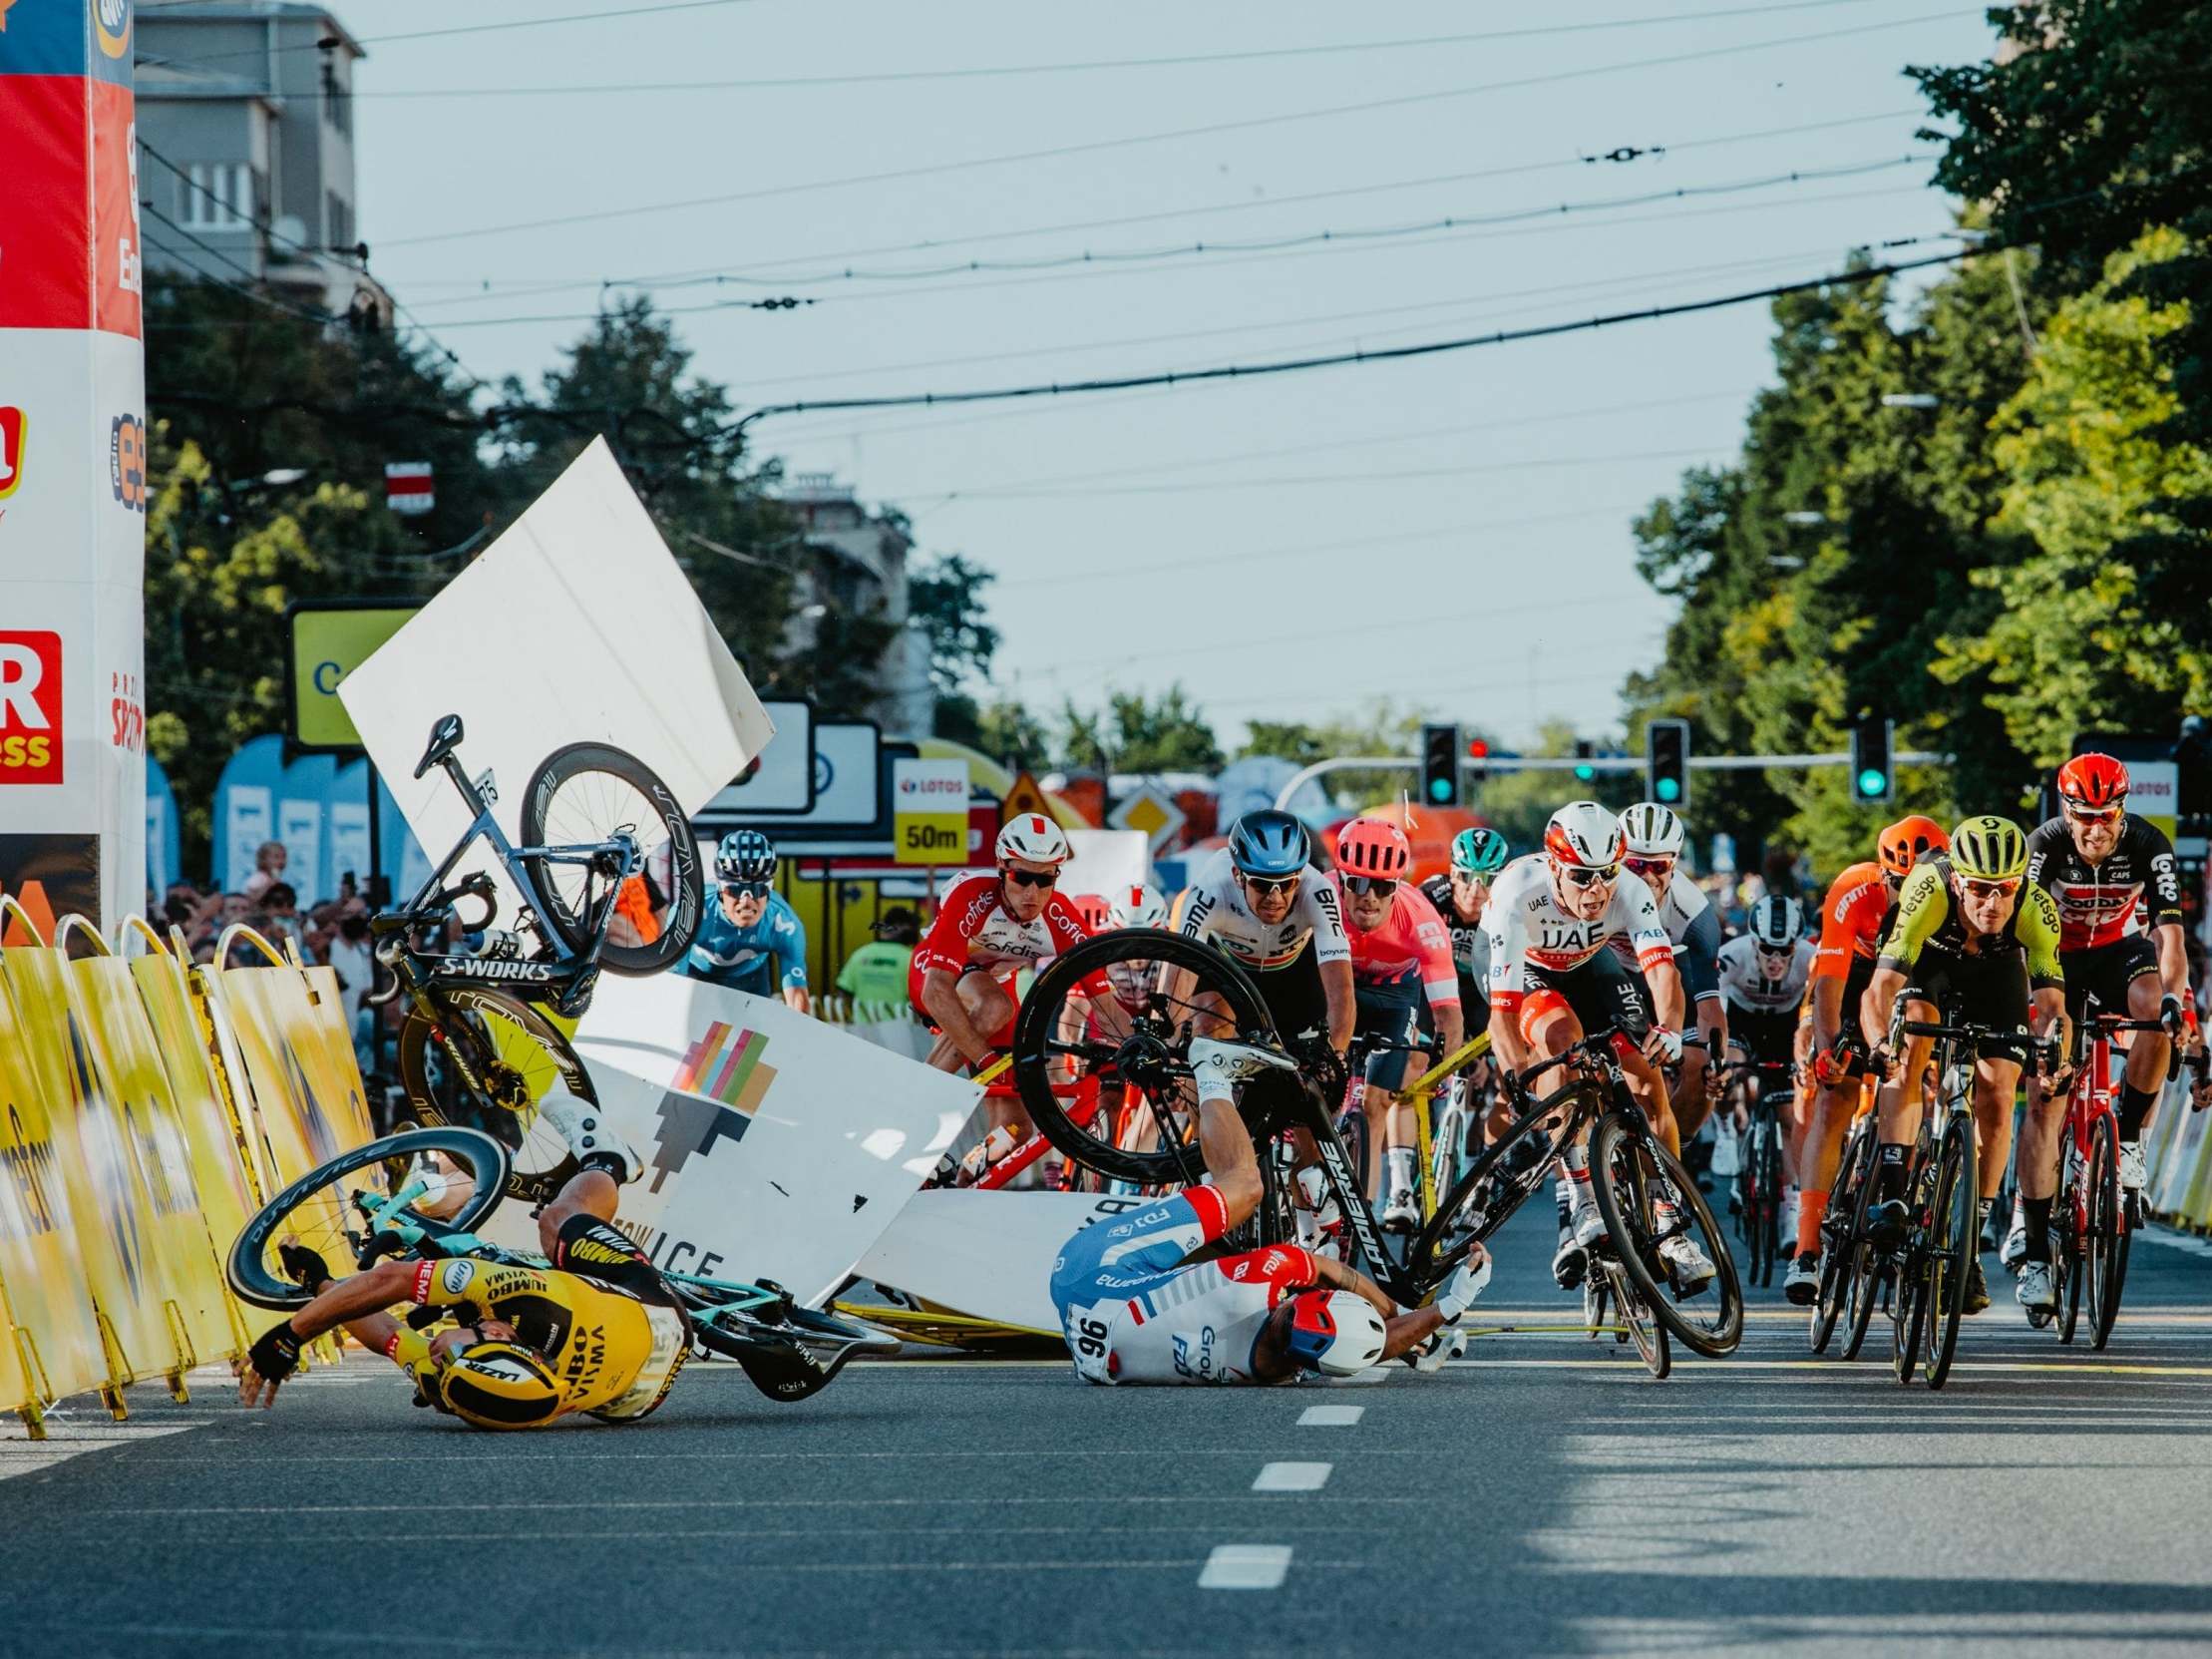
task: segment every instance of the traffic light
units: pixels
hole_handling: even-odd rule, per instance
[[[1420,772],[1420,797],[1425,804],[1437,807],[1456,805],[1459,799],[1459,759],[1461,750],[1460,731],[1456,724],[1426,724],[1421,727]]]
[[[1649,799],[1675,809],[1685,808],[1689,800],[1688,769],[1690,750],[1690,728],[1687,719],[1664,718],[1651,720],[1646,727]]]
[[[1485,738],[1477,736],[1468,739],[1466,743],[1466,755],[1469,763],[1466,769],[1471,781],[1479,785],[1487,779],[1488,771],[1487,762],[1491,752],[1490,742]]]
[[[1574,775],[1579,782],[1592,783],[1597,775],[1597,769],[1591,762],[1595,755],[1595,745],[1591,740],[1577,739],[1575,743],[1575,755],[1577,763],[1574,768]]]
[[[1893,796],[1892,742],[1893,722],[1885,716],[1863,714],[1852,727],[1850,751],[1851,798],[1858,803],[1888,802]]]

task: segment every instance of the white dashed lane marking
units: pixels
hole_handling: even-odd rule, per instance
[[[1273,1492],[1317,1490],[1325,1484],[1333,1467],[1330,1463],[1310,1461],[1279,1461],[1268,1463],[1261,1469],[1252,1486],[1255,1491]]]
[[[1198,1587],[1213,1589],[1275,1589],[1285,1581],[1292,1555],[1291,1545],[1222,1544],[1212,1550],[1199,1576]]]
[[[1348,1427],[1356,1425],[1362,1418],[1365,1408],[1360,1406],[1347,1406],[1330,1405],[1308,1407],[1298,1416],[1297,1427]]]

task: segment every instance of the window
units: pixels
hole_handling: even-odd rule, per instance
[[[216,229],[239,228],[255,222],[259,201],[255,170],[245,163],[193,163],[186,169],[187,181],[184,186],[184,222],[187,227]]]
[[[350,94],[326,51],[321,70],[322,109],[325,120],[340,134],[350,137]]]
[[[350,250],[354,244],[354,233],[350,205],[336,192],[326,190],[325,216],[329,250],[342,252]]]

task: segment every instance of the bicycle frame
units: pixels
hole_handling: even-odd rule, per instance
[[[1441,1086],[1491,1050],[1490,1033],[1483,1030],[1406,1086],[1399,1094],[1412,1105],[1415,1117],[1421,1217],[1424,1224],[1433,1218],[1440,1196],[1432,1183],[1432,1098]]]
[[[2093,996],[2086,997],[2079,1027],[2081,1053],[2068,1098],[2067,1127],[2078,1169],[2087,1170],[2098,1117],[2112,1119],[2114,1144],[2118,1143],[2118,1120],[2114,1103],[2118,1092],[2112,1077],[2114,1052],[2125,1055],[2126,1047],[2111,1040],[2116,1035],[2164,1031],[2158,1021],[2137,1021],[2102,1010]],[[2085,1236],[2088,1226],[2086,1181],[2071,1182],[2073,1204],[2070,1220],[2077,1237]],[[2134,1221],[2130,1206],[2122,1205],[2122,1225],[2132,1231]]]

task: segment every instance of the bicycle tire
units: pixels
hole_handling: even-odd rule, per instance
[[[2089,1209],[2089,1198],[2080,1188],[2088,1179],[2088,1171],[2068,1157],[2071,1174],[2063,1181],[2053,1209],[2056,1246],[2050,1253],[2056,1306],[2052,1318],[2061,1345],[2071,1345],[2077,1330],[2085,1270],[2086,1239],[2084,1227],[2076,1224],[2076,1218]]]
[[[699,851],[688,817],[672,792],[648,767],[625,752],[600,742],[566,744],[547,757],[531,777],[522,802],[521,833],[523,845],[584,844],[604,838],[620,827],[636,829],[648,855],[657,852],[656,833],[671,848],[669,893],[659,936],[649,944],[632,946],[604,943],[598,948],[597,963],[609,972],[634,978],[662,972],[686,955],[704,920],[704,885]],[[595,772],[616,779],[644,801],[654,815],[654,823],[624,826],[608,823],[572,836],[557,820],[553,804],[562,789]],[[522,865],[547,908],[544,920],[569,951],[587,956],[593,943],[587,917],[560,892],[558,872],[575,868],[541,856],[522,858]]]
[[[1654,1317],[1651,1305],[1618,1262],[1609,1262],[1601,1269],[1594,1266],[1591,1277],[1603,1276],[1611,1282],[1610,1299],[1620,1311],[1624,1327],[1655,1380],[1664,1380],[1669,1374],[1671,1361],[1667,1326]]]
[[[1430,1216],[1457,1183],[1461,1165],[1467,1126],[1466,1108],[1455,1098],[1448,1103],[1432,1124],[1428,1198],[1432,1205]]]
[[[1856,1249],[1855,1241],[1847,1234],[1845,1244],[1839,1247],[1832,1234],[1823,1241],[1821,1273],[1809,1319],[1809,1350],[1816,1356],[1824,1353],[1849,1299],[1851,1261]],[[1838,1209],[1847,1211],[1855,1221],[1862,1182],[1871,1179],[1875,1143],[1871,1133],[1853,1136],[1846,1149],[1830,1196]]]
[[[250,1218],[233,1241],[224,1263],[224,1279],[241,1301],[272,1311],[294,1311],[309,1304],[314,1293],[271,1271],[266,1259],[280,1226],[292,1220],[316,1193],[349,1175],[434,1152],[468,1165],[473,1187],[460,1209],[442,1222],[455,1231],[468,1231],[490,1214],[504,1196],[509,1172],[507,1149],[493,1137],[477,1129],[449,1125],[408,1130],[374,1140],[324,1162],[287,1185]],[[329,1263],[341,1275],[354,1263]],[[323,1241],[310,1237],[311,1247]]]
[[[1926,1267],[1916,1224],[1895,1259],[1893,1316],[1893,1373],[1900,1386],[1909,1384],[1917,1371],[1927,1307]],[[1916,1154],[1906,1187],[1909,1216],[1924,1213],[1923,1188],[1929,1178],[1925,1157]]]
[[[1874,1133],[1870,1127],[1866,1143],[1870,1148],[1852,1213],[1848,1238],[1852,1255],[1848,1265],[1851,1276],[1847,1304],[1848,1330],[1840,1358],[1846,1362],[1854,1361],[1863,1348],[1884,1281],[1884,1256],[1867,1238],[1867,1219],[1879,1186],[1879,1154]]]
[[[1934,1236],[1925,1331],[1923,1379],[1931,1391],[1941,1391],[1948,1378],[1955,1355],[1973,1263],[1978,1258],[1981,1236],[1973,1120],[1955,1117],[1948,1127],[1939,1157],[1931,1211]]]
[[[1202,942],[1154,929],[1122,929],[1097,935],[1076,945],[1049,965],[1023,998],[1014,1033],[1012,1067],[1017,1092],[1037,1128],[1064,1156],[1100,1173],[1149,1185],[1184,1184],[1187,1174],[1177,1150],[1136,1151],[1106,1143],[1072,1120],[1053,1087],[1052,1061],[1083,1046],[1057,1042],[1053,1037],[1068,999],[1087,980],[1117,962],[1140,961],[1177,968],[1199,976],[1201,988],[1221,997],[1241,1037],[1250,1041],[1273,1042],[1274,1031],[1262,1001],[1246,975],[1232,960]],[[1114,1064],[1142,1067],[1127,1074],[1151,1099],[1167,1140],[1176,1114],[1163,1104],[1166,1095],[1189,1087],[1188,1030],[1163,1032],[1139,1026],[1130,1042],[1144,1041],[1133,1054],[1127,1042],[1115,1052]],[[1157,1018],[1150,1009],[1138,1021]]]
[[[1459,1218],[1472,1205],[1486,1183],[1497,1177],[1509,1187],[1516,1177],[1507,1167],[1517,1147],[1534,1135],[1544,1135],[1547,1120],[1558,1117],[1558,1126],[1550,1132],[1551,1149],[1537,1158],[1533,1167],[1541,1172],[1557,1156],[1578,1120],[1594,1104],[1595,1084],[1578,1079],[1538,1101],[1514,1125],[1470,1164],[1416,1237],[1406,1256],[1408,1277],[1423,1296],[1468,1257],[1474,1244],[1483,1242],[1505,1223],[1529,1194],[1501,1207],[1486,1198],[1482,1223],[1454,1239],[1449,1249],[1439,1249]]]
[[[492,991],[455,986],[436,993],[439,1019],[411,1006],[402,1024],[397,1044],[398,1075],[416,1121],[428,1126],[451,1125],[490,1133],[514,1154],[526,1154],[522,1167],[510,1167],[509,1194],[536,1203],[550,1197],[575,1168],[572,1153],[547,1130],[542,1141],[533,1143],[530,1126],[536,1103],[555,1084],[595,1105],[598,1099],[587,1069],[563,1034],[537,1007]],[[473,1051],[462,1056],[469,1068],[495,1080],[495,1093],[468,1087],[462,1072],[440,1056],[464,1043]]]
[[[2120,1304],[2131,1242],[2118,1175],[2116,1130],[2112,1118],[2108,1114],[2098,1118],[2090,1163],[2090,1210],[2088,1232],[2089,1250],[2086,1271],[2092,1351],[2102,1352],[2107,1346]]]
[[[1614,1109],[1601,1118],[1591,1138],[1592,1192],[1620,1263],[1659,1321],[1691,1351],[1708,1358],[1725,1358],[1739,1346],[1744,1322],[1742,1291],[1732,1256],[1703,1196],[1677,1158],[1650,1131],[1641,1115]],[[1699,1295],[1711,1294],[1715,1318],[1704,1322],[1687,1317],[1655,1266],[1657,1244],[1650,1244],[1643,1222],[1648,1181],[1641,1169],[1617,1163],[1624,1150],[1639,1151],[1650,1158],[1659,1176],[1672,1187],[1678,1208],[1702,1235],[1715,1277]],[[1616,1187],[1615,1169],[1629,1169],[1635,1207],[1634,1219]]]

